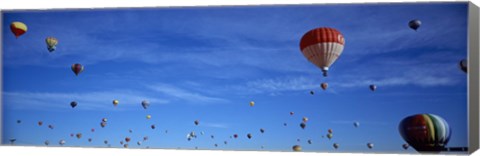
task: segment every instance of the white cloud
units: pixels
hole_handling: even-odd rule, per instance
[[[227,103],[230,101],[228,100],[223,98],[213,97],[190,91],[168,84],[157,84],[153,85],[147,85],[148,88],[155,91],[181,100],[186,101],[192,104],[202,104],[221,103]]]

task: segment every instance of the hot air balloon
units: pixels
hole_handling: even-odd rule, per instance
[[[303,130],[304,128],[305,130],[306,124],[302,122],[300,125],[300,126]]]
[[[66,141],[62,139],[62,140],[59,141],[59,143],[62,147],[66,142]]]
[[[80,64],[76,63],[77,64],[73,64],[71,67],[72,70],[75,74],[77,76],[84,70],[84,66]]]
[[[262,127],[260,130],[261,133],[264,133],[265,131]]]
[[[125,143],[122,141],[120,141],[120,144],[123,145]]]
[[[287,123],[282,124],[285,126],[287,126]]]
[[[373,84],[372,83],[369,87],[371,91],[375,91],[377,87],[377,86]]]
[[[333,133],[333,130],[332,129],[328,129],[328,133]]]
[[[367,147],[370,149],[372,149],[374,146],[374,144],[372,143],[367,143]]]
[[[91,132],[95,132],[95,129],[93,128],[92,127]]]
[[[144,136],[146,137],[143,137],[143,141],[147,141],[149,137],[148,136]]]
[[[300,142],[300,139],[297,139],[297,142]]]
[[[236,138],[239,136],[236,134],[233,135],[235,139]]]
[[[129,129],[129,133],[132,133],[134,131],[131,129]]]
[[[129,137],[126,137],[125,140],[127,143],[131,140]]]
[[[10,24],[10,28],[12,32],[15,36],[17,38],[27,32],[27,27],[24,23],[20,22],[13,22]]]
[[[112,102],[115,107],[119,104],[119,101],[117,100],[113,100],[113,102]]]
[[[225,146],[227,143],[227,141],[224,141]]]
[[[147,119],[151,119],[151,115],[147,115],[146,118]]]
[[[218,147],[218,144],[214,144],[215,147]]]
[[[71,132],[70,137],[74,137],[76,135],[72,133]]]
[[[211,138],[214,139],[214,135],[211,135]]]
[[[300,42],[300,49],[304,56],[306,58],[312,63],[318,67],[322,70],[324,76],[326,77],[330,66],[334,63],[341,54],[343,50],[345,42],[343,35],[337,30],[332,28],[327,28],[323,27],[319,28],[313,29],[304,34]]]
[[[333,136],[332,132],[331,134],[330,132],[328,135],[327,133],[327,138],[330,140]]]
[[[48,128],[53,129],[54,129],[54,126],[52,125],[48,125]]]
[[[204,135],[204,132],[202,131],[199,133],[202,135]]]
[[[72,101],[70,104],[72,108],[74,108],[79,104],[75,101]]]
[[[92,138],[88,138],[88,142],[92,142]]]
[[[451,134],[451,130],[448,124],[444,119],[439,116],[432,114],[416,114],[405,118],[400,122],[399,127],[399,131],[404,140],[418,152],[430,152],[434,153],[439,152],[444,149],[448,142]]]
[[[310,94],[313,95],[314,95],[314,91],[310,91]]]
[[[155,124],[151,125],[151,129],[155,129],[157,127],[154,125]]]
[[[77,133],[76,136],[79,140],[82,136],[82,133]]]
[[[252,101],[248,104],[252,107],[256,104],[254,103],[256,102]]]
[[[107,124],[107,122],[102,121],[100,124],[103,129]]]
[[[40,120],[38,123],[39,126],[42,126],[43,124],[42,120],[41,122]]]
[[[337,149],[339,148],[339,144],[335,143],[334,142],[333,146],[336,150]]]
[[[328,83],[321,83],[321,87],[324,91],[325,90],[328,88]]]
[[[140,140],[139,142],[138,140],[137,145],[139,145],[140,147],[141,144]]]
[[[145,100],[144,101],[143,100],[141,104],[144,109],[147,109],[150,105],[149,101]]]
[[[56,47],[57,43],[58,45],[58,40],[56,38],[52,37],[48,37],[45,39],[47,46],[47,50],[48,48],[49,52],[51,52],[55,51]]]
[[[403,149],[407,150],[409,147],[409,145],[407,144],[403,144],[402,147]]]
[[[13,145],[16,140],[15,138],[11,138],[10,140],[9,138],[10,143]]]
[[[302,121],[306,123],[308,120],[308,118],[307,117],[303,117],[302,120]]]
[[[104,144],[108,144],[108,141],[106,140],[104,140]]]
[[[124,144],[124,148],[128,148],[128,144]]]
[[[47,139],[44,143],[47,147],[50,143]]]
[[[249,132],[249,134],[247,134],[247,138],[250,139],[252,138],[252,136]]]
[[[292,145],[292,150],[295,151],[301,151],[302,149],[303,148],[299,145],[294,145],[293,147]]]
[[[291,117],[293,114],[294,116],[294,112],[290,112]]]
[[[413,20],[411,20],[408,25],[409,25],[410,28],[416,31],[417,31],[417,30],[420,26],[421,25],[421,21],[417,19]]]
[[[15,121],[18,123],[16,124],[19,124],[23,121],[20,120]]]
[[[462,59],[464,60],[461,60],[459,64],[460,68],[463,72],[467,73],[467,71],[468,63],[466,59]]]
[[[310,139],[306,142],[308,142],[308,144],[312,144],[312,141]]]
[[[199,123],[198,119],[197,121],[196,119],[194,122],[195,125],[198,125]]]
[[[359,127],[360,123],[359,122],[355,122],[353,123],[354,127]]]
[[[102,122],[107,122],[108,121],[107,118],[102,118]]]

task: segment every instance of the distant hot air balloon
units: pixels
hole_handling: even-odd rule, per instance
[[[418,152],[427,152],[431,153],[435,152],[439,152],[444,149],[448,142],[451,134],[451,130],[448,124],[444,119],[439,116],[432,114],[416,114],[405,118],[400,122],[399,127],[399,131],[404,140]]]
[[[236,134],[233,135],[235,139],[236,138],[239,136]]]
[[[264,133],[265,131],[262,127],[260,130],[261,133]]]
[[[47,139],[44,143],[47,147],[50,143]]]
[[[129,137],[126,137],[125,140],[127,143],[131,140]]]
[[[100,124],[103,129],[107,124],[107,122],[102,121]]]
[[[104,140],[104,144],[108,144],[108,140]]]
[[[249,134],[247,134],[247,138],[250,139],[252,138],[252,136],[249,132]]]
[[[150,137],[147,136],[143,137],[143,141],[147,141],[149,138]]]
[[[66,142],[66,141],[62,139],[62,140],[59,141],[59,145],[63,146]]]
[[[294,112],[290,112],[291,117],[293,114],[294,116]]]
[[[337,149],[339,148],[339,144],[338,143],[334,143],[333,146],[336,150]]]
[[[301,128],[304,129],[305,129],[306,125],[303,121],[300,125]]]
[[[122,141],[120,141],[120,144],[123,145],[125,143]]]
[[[333,136],[332,132],[331,134],[330,132],[328,135],[327,133],[327,138],[330,140]]]
[[[374,144],[372,143],[367,143],[367,147],[370,149],[372,149],[374,146]]]
[[[333,130],[332,129],[328,129],[328,133],[333,133]]]
[[[115,107],[119,104],[119,101],[117,100],[113,100],[113,102],[112,102]]]
[[[76,135],[77,139],[80,139],[82,137],[82,133],[77,133]]]
[[[303,117],[302,120],[302,121],[306,123],[309,119],[307,117]]]
[[[151,129],[155,129],[156,127],[153,123],[151,126]]]
[[[403,149],[407,150],[409,147],[409,145],[407,144],[403,144],[402,147]]]
[[[22,121],[21,120],[17,120],[17,124],[20,124]]]
[[[468,63],[466,59],[464,59],[460,61],[459,64],[460,68],[463,72],[467,73],[467,68],[468,70],[467,66],[468,68]]]
[[[14,138],[13,138],[9,139],[9,140],[12,145],[15,143],[16,139]]]
[[[107,122],[109,120],[106,118],[102,118],[102,122]]]
[[[76,63],[77,64],[73,64],[71,67],[72,70],[75,74],[77,76],[84,70],[84,66],[80,64]]]
[[[377,86],[373,84],[369,86],[369,87],[371,91],[375,91],[377,87]]]
[[[252,107],[256,104],[254,103],[256,102],[252,101],[248,104]]]
[[[354,127],[359,127],[360,123],[359,122],[355,122],[353,123]]]
[[[287,123],[282,124],[285,126],[287,126]]]
[[[42,120],[41,122],[40,120],[38,123],[39,126],[42,126],[43,124]]]
[[[140,147],[141,144],[140,140],[139,142],[138,140],[137,145],[139,145]]]
[[[134,131],[131,129],[129,129],[129,133],[132,133]]]
[[[314,91],[310,91],[310,94],[313,95],[314,95]]]
[[[72,101],[70,104],[72,108],[74,108],[79,104],[75,101]]]
[[[199,133],[202,135],[204,135],[204,132],[202,131]]]
[[[218,147],[218,144],[214,144],[215,147]]]
[[[321,87],[324,91],[325,90],[328,88],[328,83],[321,83]]]
[[[312,144],[312,141],[310,139],[306,142],[308,142],[308,144]]]
[[[214,139],[214,135],[211,135],[211,138]]]
[[[48,37],[45,39],[47,46],[47,50],[48,48],[49,52],[51,52],[55,51],[56,47],[57,43],[58,45],[58,40],[56,38],[52,37]]]
[[[320,28],[313,29],[304,34],[300,42],[300,49],[305,57],[312,63],[318,67],[322,70],[324,76],[326,77],[330,66],[334,63],[341,54],[344,48],[345,40],[342,34],[338,30],[331,28],[327,28],[324,27]]]
[[[197,121],[196,119],[194,122],[195,125],[198,125],[199,123],[198,119]]]
[[[92,127],[91,132],[95,132],[95,129],[93,128]]]
[[[301,151],[302,149],[303,148],[299,145],[294,145],[293,147],[292,145],[292,150],[295,151]]]
[[[144,101],[143,100],[141,104],[144,109],[147,109],[150,105],[149,101],[145,100]]]
[[[70,137],[74,137],[76,135],[72,133],[71,132]]]
[[[421,21],[417,19],[413,20],[411,20],[408,25],[409,25],[410,28],[416,31],[417,31],[417,30],[420,26],[421,25]]]
[[[92,138],[88,138],[88,142],[92,142]]]
[[[54,126],[52,125],[48,125],[48,128],[53,129],[54,129]]]
[[[227,143],[227,141],[224,141],[225,146]]]
[[[124,148],[128,148],[128,144],[124,144]]]
[[[12,32],[15,36],[17,38],[22,35],[26,33],[27,31],[27,27],[24,23],[20,22],[13,22],[10,24],[10,28]]]
[[[151,119],[151,115],[147,115],[146,118],[147,119]]]

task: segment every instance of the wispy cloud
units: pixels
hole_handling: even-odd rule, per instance
[[[152,103],[159,104],[165,104],[169,102],[169,101],[146,96],[144,96],[136,92],[130,91],[116,91],[112,92],[100,91],[101,92],[78,93],[60,93],[38,92],[4,92],[4,105],[9,108],[18,109],[28,109],[55,110],[65,108],[70,108],[70,101],[78,101],[78,106],[74,109],[95,110],[124,110],[121,108],[137,106],[140,107],[141,101],[148,100]],[[113,107],[112,102],[115,98],[120,101],[120,107],[116,108]]]
[[[215,128],[220,128],[224,129],[229,128],[229,125],[228,124],[218,123],[205,123],[203,122],[199,125],[201,126]]]
[[[230,101],[227,99],[216,97],[209,96],[183,89],[173,85],[167,84],[156,84],[154,85],[147,85],[148,88],[152,90],[163,94],[180,100],[185,101],[191,104],[198,104],[227,103]]]

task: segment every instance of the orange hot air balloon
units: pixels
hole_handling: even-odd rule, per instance
[[[328,83],[322,83],[321,86],[322,89],[325,90],[328,88]]]
[[[12,22],[10,26],[10,28],[12,32],[15,36],[17,38],[27,32],[27,27],[24,23],[20,22]]]
[[[303,35],[300,42],[300,49],[305,58],[306,58],[312,63],[318,67],[322,70],[324,76],[326,77],[330,66],[335,62],[342,53],[344,48],[345,40],[342,34],[337,30],[333,28],[322,27],[320,28],[312,29]]]

